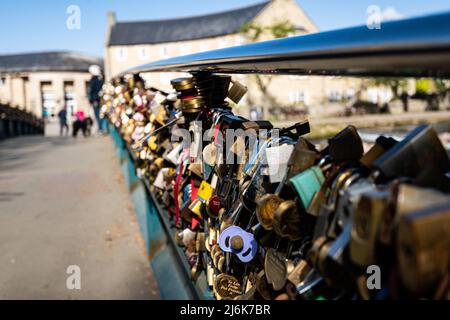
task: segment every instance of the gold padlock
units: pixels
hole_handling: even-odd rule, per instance
[[[183,99],[182,102],[182,112],[187,113],[196,113],[202,110],[204,103],[203,99],[200,97],[191,97],[193,98]]]
[[[448,195],[438,191],[431,189],[419,187],[413,185],[407,184],[399,184],[396,191],[397,195],[397,199],[396,212],[397,220],[401,218],[403,214],[416,210],[428,207],[436,204],[448,202]]]
[[[189,206],[189,210],[201,219],[203,218],[202,212],[202,208],[203,204],[199,199],[194,199],[190,205]]]
[[[202,169],[203,168],[201,163],[192,163],[188,166],[188,170],[195,174],[196,175],[200,178],[204,177],[203,176]]]
[[[284,200],[278,196],[274,194],[265,194],[256,201],[257,206],[256,209],[256,215],[259,222],[262,227],[267,230],[273,230],[273,221],[275,212],[279,206]]]
[[[189,90],[195,88],[193,78],[191,77],[185,77],[183,78],[178,78],[171,80],[171,84],[174,88],[175,90],[180,91]]]
[[[301,215],[299,211],[295,202],[296,201],[288,200],[280,203],[274,214],[273,224],[273,228],[275,232],[280,236],[284,238],[288,238],[289,240],[294,241],[301,239],[303,235],[301,233]]]
[[[167,119],[167,114],[164,108],[162,107],[161,106],[158,110],[156,115],[155,116],[155,121],[159,123],[161,125],[165,125],[168,118]]]
[[[162,168],[164,163],[164,159],[162,158],[156,158],[154,161],[155,166],[159,168]]]
[[[151,136],[148,140],[147,144],[150,149],[150,150],[155,151],[156,151],[157,147],[158,147],[156,143],[157,141],[157,137],[155,136]]]

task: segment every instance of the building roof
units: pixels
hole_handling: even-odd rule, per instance
[[[70,52],[40,52],[36,53],[31,53],[8,55],[0,55],[0,73],[27,72],[60,71],[66,71],[87,72],[89,67],[94,64],[103,67],[103,61],[102,59],[78,53]]]
[[[253,20],[271,1],[229,11],[200,16],[162,20],[155,20],[131,22],[120,22],[113,25],[109,37],[108,46],[119,45],[151,44],[199,39],[237,33],[244,24]]]

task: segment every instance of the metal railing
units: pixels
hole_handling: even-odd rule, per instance
[[[36,116],[29,112],[3,104],[0,104],[0,140],[12,137],[23,135],[44,134],[44,121],[36,117]]]
[[[431,77],[450,78],[450,13],[429,16],[386,23],[383,23],[380,30],[371,30],[364,26],[287,38],[240,46],[177,57],[135,67],[119,74],[114,78],[119,78],[125,75],[150,72],[187,72],[195,75],[201,73],[252,74],[307,75],[319,75],[360,76],[369,77],[378,76]],[[168,214],[158,206],[157,210],[169,238],[173,238],[175,231],[170,229],[167,219]],[[177,258],[179,261],[179,250],[173,240],[169,243],[178,254]],[[145,183],[152,201],[157,202],[150,190],[149,183]],[[194,291],[194,296],[202,296],[206,293]],[[185,277],[189,277],[188,272],[183,272]]]
[[[371,30],[363,26],[280,39],[216,50],[172,58],[151,63],[132,68],[122,73],[159,72],[195,72],[276,74],[317,75],[368,76],[450,77],[450,13],[429,16],[384,23],[379,30]]]

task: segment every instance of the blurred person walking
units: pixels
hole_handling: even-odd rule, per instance
[[[76,138],[78,134],[79,129],[80,130],[83,132],[83,136],[87,137],[87,127],[85,114],[83,110],[81,109],[79,109],[75,114],[76,119],[73,123],[73,137]]]
[[[89,86],[88,93],[89,101],[94,111],[94,113],[98,127],[98,133],[104,133],[103,123],[102,119],[100,115],[101,107],[101,90],[104,82],[103,79],[101,69],[98,65],[92,65],[89,67],[89,71],[92,76],[89,82]]]
[[[66,132],[65,135],[67,136],[69,132],[69,127],[67,123],[67,107],[65,104],[62,109],[59,111],[58,115],[60,127],[60,136],[63,136],[64,130],[64,128]]]

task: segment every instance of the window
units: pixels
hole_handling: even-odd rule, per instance
[[[145,60],[149,59],[150,51],[148,47],[142,47],[138,49],[138,58],[141,60]]]
[[[289,100],[291,104],[304,103],[306,103],[306,95],[304,91],[290,91],[289,94]]]
[[[355,90],[353,89],[347,89],[346,92],[346,99],[349,100],[353,99],[355,96]]]
[[[72,81],[64,81],[63,85],[64,87],[64,104],[67,106],[68,110],[67,110],[69,115],[70,115],[74,114],[77,109],[76,99],[76,95],[74,91],[74,82]]]
[[[85,91],[87,97],[89,94],[90,81],[85,81]]]
[[[5,77],[1,77],[0,80],[0,86],[4,86],[6,82],[6,78]]]
[[[339,91],[336,90],[332,90],[328,92],[328,101],[331,102],[338,102],[342,100],[342,93]]]
[[[52,82],[50,81],[44,81],[40,83],[41,98],[42,108],[42,113],[44,118],[54,117],[56,113],[56,104],[55,95],[53,89]]]
[[[160,54],[161,58],[167,58],[169,57],[168,48],[165,46],[164,46],[160,48]]]
[[[127,53],[128,53],[126,48],[119,48],[117,49],[116,50],[116,59],[121,62],[126,61],[127,59]]]

